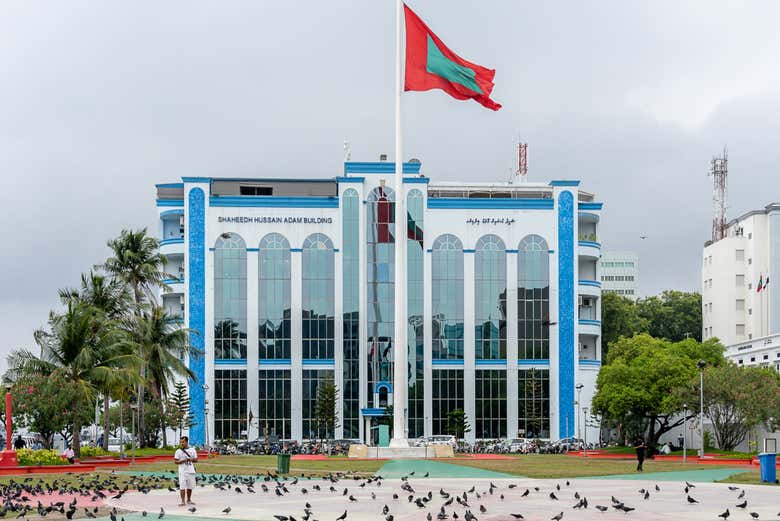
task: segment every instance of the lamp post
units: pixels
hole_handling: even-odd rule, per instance
[[[585,458],[587,458],[587,418],[588,408],[584,406],[583,411],[583,422],[585,426],[584,430],[583,447],[583,453]]]
[[[6,391],[5,398],[5,413],[6,445],[5,450],[10,452],[11,448],[12,428],[12,404],[11,385],[6,383],[5,387]]]
[[[687,449],[686,445],[687,433],[686,434],[687,428],[687,409],[688,411],[687,403],[683,404],[684,411],[683,434],[683,463],[685,464],[687,461]]]
[[[578,409],[577,436],[578,439],[582,439],[581,435],[580,424],[579,417],[580,419],[580,400],[581,392],[585,384],[580,383],[575,386],[575,388],[577,391],[577,407]]]
[[[699,418],[700,438],[700,442],[699,456],[700,458],[704,456],[704,439],[703,416],[703,400],[704,396],[703,389],[703,377],[704,369],[706,365],[706,361],[702,360],[697,361],[697,366],[700,371],[700,409]]]
[[[209,386],[203,383],[202,388],[204,392],[204,420],[205,438],[205,442],[207,449],[207,460],[210,456],[210,446],[208,428],[208,394]]]
[[[138,408],[137,404],[130,404],[131,413],[132,431],[131,460],[131,464],[135,464],[135,454],[136,440],[135,425],[135,421],[136,411]]]

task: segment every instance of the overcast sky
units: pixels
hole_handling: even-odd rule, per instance
[[[345,138],[351,143],[353,160],[374,160],[393,149],[394,0],[271,1],[57,1],[3,0],[0,4],[0,208],[3,251],[0,262],[0,355],[19,346],[32,346],[32,330],[44,324],[58,288],[76,284],[81,273],[107,256],[106,241],[124,228],[155,227],[154,183],[179,181],[181,176],[250,176],[331,177],[340,173]],[[600,237],[605,249],[638,251],[642,294],[652,294],[667,288],[698,290],[701,247],[710,234],[712,182],[706,175],[711,157],[729,145],[729,218],[779,199],[780,127],[779,2],[612,1],[410,0],[410,5],[452,49],[468,60],[497,69],[493,98],[504,105],[496,114],[473,102],[458,102],[438,91],[404,94],[405,156],[421,158],[424,172],[434,180],[506,180],[514,163],[514,143],[519,134],[529,145],[529,181],[576,178],[604,204]]]

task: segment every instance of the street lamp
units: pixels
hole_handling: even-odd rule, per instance
[[[137,404],[130,404],[131,411],[132,425],[132,433],[131,460],[131,464],[135,464],[135,453],[136,441],[135,424],[135,420],[136,412],[135,412],[138,408]]]
[[[583,411],[583,421],[585,424],[583,443],[583,453],[585,458],[587,458],[587,418],[588,408],[584,406]]]
[[[210,456],[210,446],[208,428],[208,394],[209,386],[203,383],[202,388],[204,392],[204,420],[205,436],[205,440],[207,448],[207,460]]]
[[[683,463],[685,464],[687,461],[687,449],[686,445],[687,433],[687,413],[688,407],[686,402],[683,406],[684,411],[683,434]]]
[[[706,361],[702,360],[697,361],[697,366],[700,371],[700,411],[699,418],[700,438],[700,442],[699,456],[700,458],[704,456],[704,439],[703,416],[703,400],[704,396],[703,389],[703,379],[704,369],[706,365]]]
[[[10,384],[6,384],[5,387],[6,391],[5,398],[5,410],[6,446],[5,451],[11,451],[12,425],[12,399],[11,390],[12,386]]]
[[[575,386],[575,388],[577,391],[577,405],[578,411],[577,434],[577,438],[582,440],[581,434],[579,417],[580,419],[580,400],[581,392],[585,384],[580,383]]]

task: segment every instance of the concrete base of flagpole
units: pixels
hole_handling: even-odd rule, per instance
[[[389,447],[394,448],[409,448],[410,446],[408,439],[404,438],[392,438],[389,442]]]

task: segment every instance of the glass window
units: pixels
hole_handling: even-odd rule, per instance
[[[290,245],[286,238],[276,232],[263,237],[259,245],[259,302],[258,311],[259,339],[258,358],[263,359],[289,359],[291,355],[291,274]]]
[[[737,299],[736,302],[736,311],[744,311],[745,307],[745,300],[743,299]]]
[[[233,233],[225,233],[215,242],[214,262],[214,359],[245,359],[247,355],[247,278],[246,245],[241,237]]]
[[[744,258],[745,253],[744,249],[739,249],[735,250],[735,260],[738,261],[744,261],[745,256]]]
[[[382,381],[393,382],[392,360],[393,362],[392,343],[394,332],[394,297],[395,213],[395,193],[391,188],[379,186],[370,192],[367,199],[366,247],[367,335],[367,396],[373,397],[376,383]]]
[[[745,325],[743,324],[736,324],[736,334],[739,338],[740,337],[745,335]]]
[[[446,234],[438,237],[434,242],[432,250],[432,355],[434,359],[463,359],[464,299],[463,262],[463,249],[461,241],[453,235]]]
[[[343,299],[343,374],[342,378],[343,394],[343,417],[342,421],[344,437],[348,439],[359,438],[359,318],[359,246],[360,242],[359,231],[359,214],[360,202],[358,192],[351,188],[344,191],[342,198],[343,235],[342,239]]]
[[[432,433],[435,435],[449,434],[447,427],[449,412],[458,409],[464,410],[463,387],[463,371],[458,369],[449,369],[443,370],[434,368],[432,372],[432,418],[433,428]],[[466,418],[470,424],[472,419]]]
[[[302,259],[303,280],[302,287],[302,346],[303,359],[334,359],[334,317],[335,307],[334,256],[333,245],[330,239],[323,234],[315,233],[306,238],[303,244]]]
[[[737,287],[741,287],[744,286],[745,282],[745,278],[744,274],[737,274],[736,276],[736,280],[735,282]],[[712,287],[711,280],[710,278],[710,287]]]
[[[503,438],[507,436],[506,429],[506,397],[506,370],[481,370],[477,369],[475,373],[475,414],[476,418],[475,427],[475,434],[477,439],[492,439]]]
[[[214,371],[214,436],[215,440],[239,439],[246,438],[247,419],[246,370],[220,370]]]
[[[424,213],[422,192],[413,188],[407,195],[407,293],[409,382],[408,403],[408,421],[409,437],[414,438],[424,435],[424,362],[424,321],[423,317],[424,291],[424,278],[423,219]]]
[[[496,235],[486,235],[479,239],[476,246],[475,257],[475,359],[506,359],[506,254],[504,242]]]
[[[316,409],[317,391],[319,386],[326,382],[333,382],[333,376],[334,374],[332,370],[303,370],[302,393],[302,417],[303,421],[302,425],[303,429],[302,434],[304,439],[312,439],[310,440],[333,438],[334,434],[332,429],[326,429],[318,425],[316,418]]]
[[[549,369],[518,369],[518,437],[535,438],[549,438],[550,431]]]
[[[286,370],[259,370],[258,376],[259,388],[259,396],[258,425],[261,436],[276,436],[281,439],[289,439],[291,435],[291,394],[290,371]]]
[[[529,235],[520,242],[518,250],[518,358],[523,359],[549,359],[549,252],[547,242],[537,235]]]

